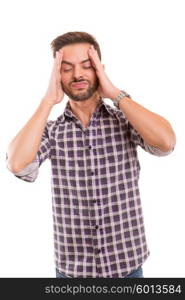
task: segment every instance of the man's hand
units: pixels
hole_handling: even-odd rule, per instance
[[[104,66],[101,62],[99,58],[98,54],[93,45],[92,44],[88,51],[88,54],[91,61],[92,65],[96,72],[99,82],[98,93],[99,93],[101,97],[106,98],[112,99],[112,100],[120,93],[120,89],[116,88],[109,79],[106,74],[104,70]]]
[[[64,93],[61,84],[61,66],[63,55],[63,51],[61,48],[60,50],[56,52],[56,56],[54,62],[52,71],[50,79],[48,88],[43,100],[48,102],[54,105],[55,104],[60,103],[64,97]]]

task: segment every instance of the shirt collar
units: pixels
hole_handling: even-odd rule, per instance
[[[103,98],[100,98],[100,100],[98,104],[94,113],[94,115],[96,115],[104,108],[109,114],[114,115],[115,113],[115,109],[110,106],[107,104],[105,102]],[[61,115],[56,119],[59,120],[61,122],[65,121],[66,117],[69,117],[73,119],[77,119],[76,117],[71,110],[70,104],[68,99],[68,103],[67,101],[66,106],[62,115]]]

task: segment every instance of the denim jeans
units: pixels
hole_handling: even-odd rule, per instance
[[[143,272],[142,267],[139,267],[139,268],[126,276],[125,278],[143,278],[144,276],[143,277]],[[59,278],[71,278],[70,276],[66,276],[65,274],[60,272],[56,269],[56,277]]]

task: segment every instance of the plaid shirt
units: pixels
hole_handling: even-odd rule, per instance
[[[124,277],[142,265],[149,255],[149,251],[146,240],[142,210],[138,184],[140,169],[137,153],[137,145],[141,146],[144,150],[154,155],[161,156],[167,155],[173,151],[165,152],[147,144],[128,121],[122,111],[105,103],[103,99],[101,99],[86,129],[72,112],[68,101],[64,113],[54,121],[49,119],[45,127],[36,159],[20,172],[14,174],[21,179],[32,182],[37,178],[39,167],[48,157],[51,161],[52,203],[54,226],[54,247],[56,268],[67,276],[72,277]]]

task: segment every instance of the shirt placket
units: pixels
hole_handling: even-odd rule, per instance
[[[89,213],[91,229],[92,237],[92,241],[95,265],[96,265],[96,277],[99,277],[101,273],[100,262],[100,256],[103,251],[103,246],[102,248],[101,242],[100,227],[102,223],[101,218],[102,213],[101,212],[101,208],[99,199],[97,199],[97,193],[98,195],[97,189],[99,188],[96,184],[97,168],[96,162],[97,156],[95,155],[96,151],[96,125],[97,115],[94,115],[94,118],[92,118],[90,125],[86,130],[84,136],[84,143],[86,151],[87,183],[87,188],[89,192]]]

